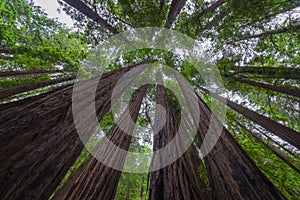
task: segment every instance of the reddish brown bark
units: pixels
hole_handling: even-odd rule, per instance
[[[40,99],[53,93],[63,89],[67,87],[71,86],[71,84],[67,84],[59,87],[52,88],[48,91],[35,96],[28,97],[23,99],[6,103],[2,104],[0,104],[0,112],[1,114],[4,110],[9,109],[13,111],[14,109],[18,109],[20,107],[24,107],[32,103],[36,100]]]
[[[283,94],[285,94],[293,96],[298,97],[300,98],[300,90],[299,90],[295,88],[290,88],[282,86],[271,85],[264,83],[253,81],[245,79],[241,79],[237,78],[234,80],[237,80],[239,82],[253,86],[261,88],[268,90],[279,92]]]
[[[66,196],[70,191],[73,186],[78,180],[88,165],[92,158],[92,156],[88,156],[90,157],[82,163],[81,163],[79,167],[71,173],[67,180],[53,197],[52,199],[55,200],[61,200],[66,198]]]
[[[171,4],[168,15],[167,19],[165,23],[165,28],[169,29],[172,25],[178,15],[179,14],[181,10],[184,6],[186,2],[186,0],[173,0],[171,3]]]
[[[60,195],[63,193],[58,194],[55,198],[58,199],[93,199],[97,200],[110,199],[114,199],[115,194],[117,190],[117,186],[122,172],[111,168],[102,163],[95,158],[92,158],[88,163],[84,170],[78,169],[83,172],[78,176],[77,180],[73,180],[73,185],[69,187],[67,192],[64,191],[64,196]],[[121,155],[112,148],[107,145],[109,141],[114,143],[118,148],[122,148],[123,150],[128,151],[131,141],[132,136],[129,134],[133,134],[134,126],[129,126],[127,132],[125,132],[116,125],[108,136],[107,140],[103,142],[97,151],[98,156],[106,156],[107,161],[111,163],[117,163],[121,166],[123,166],[127,155]],[[144,94],[145,94],[146,86],[142,86],[136,93],[135,97],[132,98],[129,105],[129,112],[131,117],[134,122],[136,122]],[[128,127],[128,116],[122,115],[119,122]]]
[[[9,109],[1,112],[0,122],[0,162],[3,163],[0,168],[0,198],[7,199],[27,198],[38,199],[48,199],[81,152],[83,145],[78,135],[73,120],[72,107],[72,98],[73,86],[65,88],[50,95],[37,100],[23,107],[17,107],[13,112]],[[131,68],[124,68],[104,74],[98,84],[95,101],[96,114],[99,120],[109,111],[111,94],[118,79]],[[93,91],[91,91],[91,81],[98,80],[98,76],[93,79],[79,83],[79,95],[73,96],[73,100],[78,103],[78,108],[85,116],[80,122],[80,124],[85,124],[87,129],[85,131],[87,139],[95,129],[94,124],[91,122],[93,118],[87,109],[91,107],[90,102],[85,102],[86,95],[90,95]]]
[[[238,112],[252,121],[258,124],[264,128],[270,131],[282,139],[286,141],[297,148],[300,149],[300,133],[292,129],[282,125],[271,119],[266,117],[246,108],[216,94],[204,88],[200,87],[200,89],[214,98],[225,104],[231,108]]]
[[[35,70],[33,71],[14,71],[4,72],[0,72],[0,77],[4,77],[21,76],[33,75],[40,74],[47,74],[62,73],[65,71],[61,70]]]
[[[193,116],[196,117],[194,111],[196,106],[200,108],[200,120],[198,132],[198,138],[203,141],[207,133],[208,129],[210,129],[212,134],[210,138],[217,137],[218,126],[223,127],[221,130],[221,134],[217,142],[209,153],[204,159],[211,187],[213,199],[223,199],[227,200],[238,199],[280,199],[285,198],[280,192],[262,173],[255,164],[226,129],[222,125],[220,121],[212,114],[210,110],[197,94],[194,93],[199,101],[195,102],[191,101],[191,95],[186,95],[194,90],[181,81],[179,81],[183,93]],[[209,150],[206,148],[210,146],[211,139],[206,144],[202,144],[204,152]],[[195,143],[201,147],[201,143]],[[177,81],[181,79],[177,77]]]
[[[210,195],[205,191],[206,187],[204,183],[200,178],[198,171],[198,168],[201,162],[198,156],[193,155],[197,151],[190,150],[186,152],[178,159],[171,164],[162,169],[151,173],[151,181],[149,195],[149,199],[172,199],[176,200],[187,199],[210,199]],[[164,107],[166,111],[166,122],[164,126],[154,138],[154,151],[163,147],[170,142],[175,137],[177,130],[177,123],[168,101],[165,89],[163,85],[161,77],[159,75],[159,84],[157,86],[157,103]],[[161,120],[161,112],[157,109],[155,121],[155,127],[160,127]],[[154,153],[153,163],[157,164],[163,162],[165,158],[162,158]],[[182,151],[182,145],[179,140],[176,144],[175,151]],[[173,152],[168,152],[172,154]]]
[[[73,80],[77,77],[75,76],[66,76],[68,77],[64,77],[53,79],[41,81],[40,82],[28,83],[21,85],[11,87],[0,90],[0,99],[5,98],[18,94],[36,89],[52,85],[59,83],[62,83],[68,81]]]
[[[104,19],[95,12],[83,2],[80,0],[62,0],[80,12],[85,15],[89,18],[103,26],[112,33],[114,34],[118,34],[119,32],[113,27]]]

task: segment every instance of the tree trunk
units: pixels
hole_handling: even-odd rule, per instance
[[[196,14],[195,18],[198,20],[203,16],[210,12],[214,11],[215,10],[224,4],[225,4],[225,0],[219,0],[215,2],[211,5],[200,12]]]
[[[186,0],[172,0],[172,1],[169,11],[167,19],[165,24],[165,28],[170,29],[170,28],[178,15],[179,14],[181,10],[184,6],[186,2]]]
[[[256,87],[262,88],[268,90],[275,91],[280,93],[289,95],[293,96],[298,97],[300,98],[300,90],[299,90],[295,88],[290,88],[282,86],[269,85],[269,84],[257,82],[249,80],[243,79],[235,78],[236,81],[246,84]]]
[[[94,21],[98,23],[104,27],[112,33],[114,34],[118,34],[119,32],[113,27],[104,19],[95,12],[83,2],[80,0],[62,0],[83,14]]]
[[[122,172],[115,169],[109,167],[97,160],[97,158],[92,158],[87,165],[78,179],[73,181],[73,185],[68,191],[65,196],[56,196],[55,199],[97,199],[101,200],[106,199],[114,199],[115,194],[117,190],[117,186]],[[126,151],[128,151],[130,145],[133,132],[135,127],[133,126],[128,127],[129,124],[129,119],[127,115],[122,115],[120,118],[120,122],[128,128],[127,132],[125,132],[116,125],[111,132],[108,137],[101,145],[97,151],[97,156],[103,156],[108,162],[113,163],[117,163],[121,167],[123,166],[126,158],[126,154],[122,155],[118,152],[116,154],[116,148],[121,148]],[[131,100],[129,106],[129,112],[131,117],[134,122],[136,122],[144,94],[147,86],[142,86],[137,92],[135,96]],[[111,148],[108,142],[114,143],[115,147]]]
[[[273,36],[271,35],[286,33],[292,31],[296,31],[300,30],[300,24],[295,24],[297,25],[291,25],[287,27],[282,28],[268,31],[260,33],[261,34],[257,34],[248,36],[244,36],[244,40],[246,39],[250,39],[259,38],[267,36]]]
[[[79,167],[72,172],[66,181],[58,191],[53,197],[52,200],[61,200],[66,198],[66,196],[72,187],[73,187],[74,183],[76,183],[82,175],[82,174],[92,158],[91,154],[89,157],[89,158],[82,163]]]
[[[251,199],[255,200],[260,199],[279,199],[286,198],[275,187],[262,173],[251,159],[231,135],[223,126],[219,120],[213,115],[207,106],[195,92],[194,95],[198,99],[197,102],[191,101],[192,96],[188,94],[193,92],[193,89],[179,77],[177,75],[177,79],[182,89],[182,91],[189,106],[192,115],[196,118],[194,111],[196,106],[200,108],[200,121],[198,131],[198,137],[201,141],[196,143],[201,149],[201,144],[210,128],[211,139],[207,140],[206,144],[202,144],[203,151],[208,151],[207,147],[214,145],[210,152],[203,152],[209,154],[204,159],[211,187],[213,199],[222,199],[226,200],[239,199]],[[211,140],[214,136],[217,140],[217,144],[210,144]],[[219,139],[217,136],[218,127],[222,127]]]
[[[239,126],[245,130],[248,136],[253,137],[254,139],[265,147],[273,153],[284,162],[291,168],[296,172],[299,174],[300,174],[300,170],[294,165],[284,156],[280,152],[276,150],[268,144],[266,143],[259,137],[252,132],[243,125],[237,121],[235,120],[234,120],[237,124]]]
[[[4,72],[0,72],[0,77],[5,77],[22,76],[30,75],[43,74],[49,74],[62,73],[65,71],[61,70],[35,70],[33,71],[12,71]]]
[[[292,129],[282,125],[278,123],[273,120],[266,117],[246,108],[216,94],[204,88],[200,87],[200,89],[209,95],[220,101],[239,113],[266,129],[270,131],[282,139],[286,141],[297,148],[300,149],[300,133]]]
[[[90,88],[93,83],[98,80],[98,76],[94,78],[80,83],[79,84],[80,93],[76,96],[72,96],[73,90],[72,86],[65,88],[50,95],[34,101],[24,107],[20,106],[12,112],[10,109],[1,112],[0,122],[0,162],[4,164],[0,168],[0,198],[7,199],[16,199],[22,197],[37,199],[48,199],[62,179],[79,155],[83,147],[82,141],[77,134],[76,128],[73,121],[72,104],[72,99],[81,108],[77,108],[84,116],[79,123],[86,126],[85,135],[86,139],[94,132],[95,126],[92,122],[94,118],[89,111],[94,106],[89,102],[84,101],[87,95],[94,93]],[[95,98],[95,103],[96,113],[100,121],[110,108],[111,94],[118,80],[125,72],[129,71],[133,67],[127,67],[104,74],[99,81]],[[125,84],[121,86],[124,92],[127,85]],[[141,72],[139,69],[133,76]]]
[[[280,78],[291,79],[300,79],[299,75],[300,73],[300,69],[296,68],[291,68],[275,67],[271,67],[253,66],[234,66],[231,68],[234,72],[228,75],[242,74],[249,73],[249,74],[253,74],[262,75],[262,77]]]
[[[33,96],[18,100],[9,102],[8,103],[0,104],[0,112],[1,114],[4,110],[9,109],[13,112],[14,109],[18,109],[18,108],[27,106],[27,105],[31,104],[37,100],[45,97],[63,89],[71,86],[71,84],[67,84],[62,86],[53,88],[48,91],[35,96]]]
[[[6,98],[14,95],[29,91],[40,88],[52,85],[59,83],[76,79],[76,76],[69,76],[67,77],[63,77],[55,79],[40,81],[41,82],[28,83],[7,88],[0,90],[0,99]]]
[[[192,152],[196,151],[186,151],[182,156],[171,164],[162,169],[158,170],[151,173],[151,182],[149,194],[149,199],[172,199],[176,200],[187,199],[210,199],[209,195],[204,191],[206,187],[204,183],[200,178],[200,176],[198,172],[199,162],[201,162],[199,158],[192,160]],[[166,111],[166,122],[163,128],[159,132],[155,138],[154,150],[157,150],[158,148],[162,148],[166,145],[171,142],[175,136],[177,131],[177,123],[169,105],[165,89],[162,80],[161,75],[159,75],[159,81],[157,87],[157,95],[156,99],[157,103],[164,107]],[[162,121],[161,116],[161,111],[157,109],[155,119],[155,125],[156,129],[162,125],[161,122]],[[154,152],[154,156],[152,164],[164,162],[164,158],[162,158]],[[176,147],[172,150],[176,151],[180,151],[184,141],[180,141],[176,143]],[[174,151],[170,152],[170,156]]]

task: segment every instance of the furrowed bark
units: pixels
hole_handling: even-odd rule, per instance
[[[69,187],[67,193],[66,191],[62,192],[65,195],[58,194],[54,199],[97,199],[101,200],[106,199],[114,199],[117,190],[117,186],[122,172],[111,168],[102,163],[96,158],[92,158],[88,163],[85,169],[77,169],[82,171],[80,175],[77,179],[72,181],[73,185]],[[113,129],[106,140],[101,145],[97,151],[97,156],[105,156],[105,160],[114,163],[118,163],[118,165],[123,166],[126,158],[126,154],[122,155],[117,152],[115,148],[121,148],[126,151],[128,151],[130,145],[133,132],[135,127],[133,126],[128,127],[129,122],[129,116],[123,114],[121,117],[119,122],[126,126],[129,129],[125,132],[116,125]],[[146,90],[147,86],[142,86],[136,93],[135,97],[132,98],[127,108],[133,121],[136,122],[142,101],[144,95]],[[108,141],[114,143],[117,147],[112,148],[108,145]]]
[[[181,89],[189,106],[192,115],[196,118],[194,111],[196,106],[200,108],[200,119],[198,131],[198,137],[201,141],[195,143],[201,148],[202,146],[204,151],[208,151],[207,147],[214,145],[211,150],[204,159],[209,179],[211,185],[212,199],[223,199],[227,200],[238,199],[250,199],[254,200],[259,199],[286,199],[283,195],[262,173],[251,159],[231,135],[223,126],[219,120],[213,115],[208,107],[195,92],[193,96],[197,97],[197,102],[191,101],[191,95],[188,94],[194,90],[177,75],[177,79],[181,87]],[[209,128],[212,134],[210,140],[206,141],[206,144],[200,144],[203,142]],[[212,138],[218,139],[216,144],[210,144]],[[217,131],[221,131],[220,137],[218,138]]]
[[[112,33],[114,34],[118,34],[119,32],[113,27],[104,19],[95,12],[83,2],[80,0],[62,0],[83,14],[89,18],[103,26]]]
[[[167,19],[165,23],[165,28],[170,29],[170,28],[178,15],[179,14],[181,10],[184,6],[186,2],[186,0],[173,0],[171,4],[171,7],[170,7]]]
[[[300,149],[300,133],[288,127],[282,125],[271,119],[266,117],[246,108],[216,94],[202,87],[199,87],[200,89],[209,95],[230,107],[231,108],[249,119],[257,124],[270,131],[282,139],[286,141],[297,148]]]
[[[19,108],[24,107],[32,103],[36,100],[40,99],[46,96],[58,91],[70,86],[72,85],[68,84],[63,86],[57,87],[56,87],[47,92],[39,94],[39,95],[29,97],[19,100],[6,103],[2,104],[0,104],[0,112],[1,114],[4,110],[9,109],[13,110],[16,109],[21,109]]]
[[[295,88],[290,88],[282,86],[269,85],[269,84],[253,81],[245,79],[234,78],[239,82],[242,83],[256,87],[262,88],[268,90],[275,91],[280,93],[289,95],[293,96],[298,97],[300,98],[300,90],[299,90]]]
[[[200,178],[198,171],[198,168],[201,162],[198,156],[191,155],[197,151],[192,151],[193,146],[189,151],[187,151],[178,159],[171,164],[162,169],[151,173],[151,182],[149,194],[149,199],[172,199],[176,200],[187,199],[211,199],[210,195],[205,191],[206,187],[204,183]],[[166,123],[162,129],[155,138],[154,151],[158,148],[162,148],[173,140],[177,132],[177,124],[173,112],[170,107],[162,80],[161,76],[159,76],[159,83],[157,86],[157,103],[164,107],[166,111]],[[161,114],[159,110],[156,112],[155,127],[161,127]],[[154,154],[153,162],[154,164],[164,162],[164,158],[159,157],[159,155]],[[172,150],[179,151],[183,151],[182,146],[184,141],[176,142],[176,147]],[[171,154],[175,152],[174,151],[167,153]]]
[[[6,98],[14,95],[29,91],[40,88],[52,85],[59,83],[76,79],[76,76],[69,76],[65,77],[59,78],[54,79],[37,82],[32,83],[28,83],[21,85],[11,87],[0,90],[0,99]]]
[[[78,105],[77,109],[86,116],[79,120],[80,125],[85,125],[84,133],[87,140],[95,129],[89,109],[94,109],[92,103],[84,101],[87,95],[92,95],[91,82],[96,80],[100,77],[95,78],[79,83],[79,94],[72,96],[73,90],[72,86],[65,88],[50,95],[34,101],[34,102],[11,112],[10,110],[1,111],[0,122],[0,160],[2,164],[0,168],[0,198],[7,199],[27,198],[38,199],[48,199],[79,155],[83,147],[82,141],[77,134],[76,128],[73,119],[72,104],[72,100]],[[95,105],[96,115],[100,121],[110,108],[110,101],[112,92],[119,78],[128,71],[136,68],[127,67],[104,74],[99,81],[95,98]],[[126,83],[121,88],[126,90]],[[143,69],[139,70],[133,76],[137,74]]]

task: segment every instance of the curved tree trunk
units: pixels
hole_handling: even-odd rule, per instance
[[[76,179],[71,179],[72,185],[68,183],[68,190],[61,193],[58,193],[55,197],[55,199],[94,199],[92,200],[114,199],[117,190],[117,186],[122,172],[115,169],[109,167],[97,160],[97,158],[92,158],[84,169],[78,169],[80,176]],[[123,113],[123,115],[121,115],[119,123],[121,123],[128,128],[127,131],[129,132],[125,132],[116,125],[111,132],[108,137],[101,145],[97,151],[97,156],[105,156],[105,160],[111,163],[117,163],[121,168],[124,164],[126,158],[126,154],[122,155],[116,151],[116,148],[121,148],[126,151],[128,151],[130,145],[133,132],[135,127],[130,125],[129,121],[129,117]],[[132,98],[127,108],[133,121],[136,122],[144,94],[147,86],[142,86],[136,93],[135,97]],[[108,142],[112,142],[115,146],[111,149]],[[75,175],[78,173],[76,171]]]
[[[269,85],[269,84],[259,82],[251,81],[251,80],[235,78],[236,81],[253,86],[261,88],[268,90],[275,91],[280,93],[289,95],[293,96],[298,97],[300,98],[300,90],[299,90],[295,88],[290,88],[282,86]]]
[[[219,120],[213,115],[208,107],[202,100],[184,80],[183,78],[176,76],[189,107],[192,115],[195,117],[195,107],[200,107],[200,121],[198,131],[198,137],[200,141],[195,143],[206,152],[208,147],[214,145],[212,149],[204,159],[211,187],[212,197],[214,199],[222,199],[226,200],[239,199],[257,200],[258,199],[272,199],[276,200],[285,198],[281,193],[262,173],[251,159],[231,135],[223,126]],[[211,137],[206,144],[201,144],[210,128],[211,133]],[[214,136],[217,140],[217,144],[210,144]],[[192,96],[197,98],[197,102],[191,101]],[[219,139],[216,132],[217,131],[221,131]],[[216,127],[223,127],[221,130]]]
[[[76,76],[70,76],[66,77],[63,77],[55,79],[40,81],[41,82],[28,83],[21,85],[11,87],[0,90],[0,99],[6,98],[14,95],[29,91],[40,88],[52,85],[59,83],[76,79]]]
[[[249,119],[254,122],[266,129],[270,131],[282,139],[286,141],[297,148],[300,149],[300,133],[292,129],[282,125],[278,123],[273,120],[266,117],[246,108],[216,94],[204,88],[200,87],[200,89],[209,95],[220,101]]]
[[[79,124],[85,125],[85,139],[89,138],[96,128],[92,122],[94,118],[88,109],[94,109],[92,103],[84,101],[87,95],[91,95],[94,91],[91,91],[91,86],[99,77],[94,78],[80,83],[78,82],[80,91],[78,95],[72,96],[73,90],[72,86],[65,88],[50,95],[34,101],[34,102],[23,107],[19,107],[12,112],[10,109],[1,112],[0,121],[1,121],[0,128],[0,162],[3,163],[0,168],[0,198],[5,199],[11,199],[24,198],[25,193],[27,198],[38,199],[48,199],[79,155],[83,147],[82,141],[77,134],[76,128],[73,120],[72,105],[72,100],[81,107],[77,108],[85,117],[80,120]],[[121,76],[133,67],[127,67],[104,74],[99,81],[95,98],[95,103],[96,113],[100,121],[110,108],[111,94],[118,80]],[[126,90],[126,84],[123,84],[121,89]],[[135,73],[140,73],[142,69]]]

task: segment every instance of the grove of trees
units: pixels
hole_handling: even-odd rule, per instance
[[[72,29],[55,19],[50,19],[43,9],[30,0],[1,0],[0,6],[0,199],[57,199],[127,199],[174,199],[178,200],[215,199],[290,199],[295,200],[300,198],[300,3],[296,0],[102,0],[58,0],[61,9],[75,21]],[[145,48],[122,54],[107,65],[98,61],[99,46],[112,37],[130,43],[120,33],[146,27],[154,27],[179,32],[198,42],[203,46],[210,63],[217,69],[224,85],[223,89],[209,86],[203,74],[178,51],[170,52],[160,49]],[[135,173],[114,169],[104,162],[115,163],[125,169],[127,153],[120,155],[108,144],[113,144],[124,152],[148,153],[153,156],[145,162],[136,159],[134,164],[148,168],[166,162],[157,152],[172,142],[183,124],[188,135],[194,125],[183,120],[183,108],[172,88],[179,92],[190,110],[190,120],[196,122],[196,134],[182,155],[171,163],[157,170]],[[208,147],[204,145],[207,132],[212,132],[213,137],[219,137],[209,153],[202,157]],[[215,106],[226,108],[225,120],[219,119],[219,111]],[[176,151],[182,151],[184,144],[178,141],[176,148],[167,154],[172,155]],[[129,95],[129,102],[115,103],[112,99],[117,100]],[[128,126],[125,132],[121,125],[129,125],[128,112],[135,125]],[[169,70],[163,70],[162,64],[179,73],[170,76]],[[78,124],[83,126],[84,135],[79,135]],[[162,37],[159,42],[166,43],[171,39]],[[124,91],[129,88],[133,89],[132,96]],[[105,157],[105,162],[98,161],[97,156]],[[142,87],[134,86],[135,82],[144,83]],[[151,83],[149,79],[155,79],[157,83]],[[114,106],[119,108],[116,116]],[[92,98],[93,102],[87,100],[87,96]],[[73,115],[80,112],[79,118]],[[94,116],[90,109],[95,110]],[[199,65],[208,65],[204,62]]]

